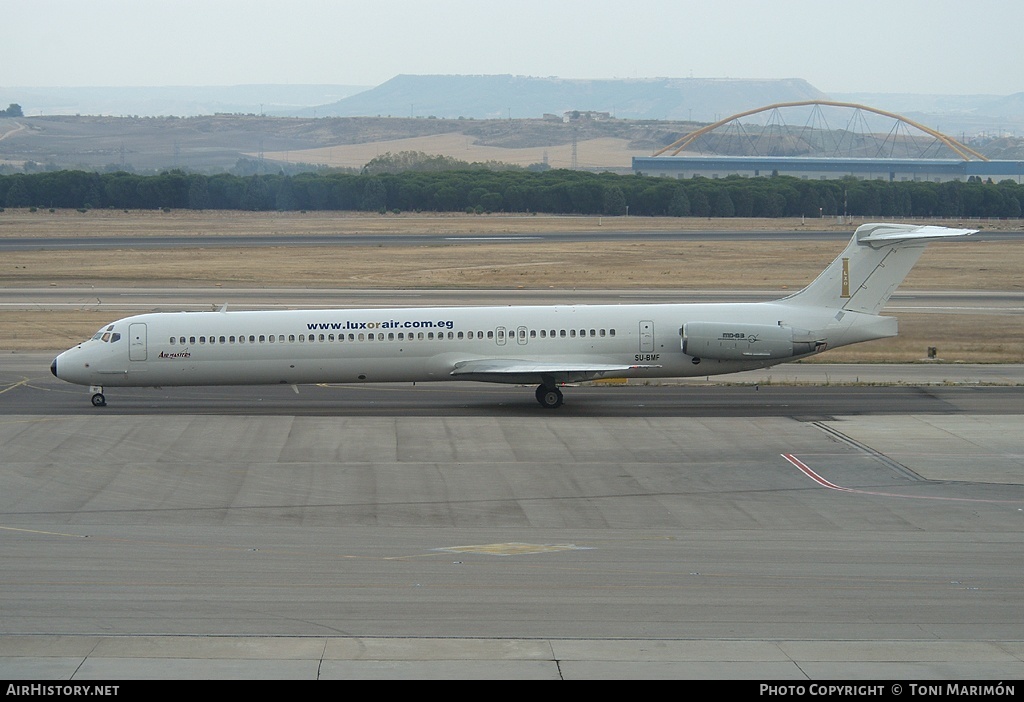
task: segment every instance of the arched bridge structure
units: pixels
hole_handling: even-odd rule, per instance
[[[870,158],[875,159],[896,158],[899,149],[903,158],[925,159],[952,158],[967,161],[989,161],[986,157],[955,139],[925,125],[892,112],[855,103],[821,100],[810,100],[773,104],[735,114],[696,130],[655,152],[652,159],[667,154],[675,157],[688,148],[703,155],[714,154],[733,156],[774,157]],[[810,115],[803,127],[788,126],[782,119],[781,110],[810,107]],[[823,108],[843,108],[850,116],[845,126],[837,129],[828,124]],[[869,125],[865,114],[893,121],[887,133]],[[766,123],[760,127],[741,121],[759,114],[767,115]]]

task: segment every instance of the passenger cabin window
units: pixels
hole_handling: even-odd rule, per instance
[[[616,329],[585,329],[538,330],[521,327],[514,331],[502,328],[486,331],[433,332],[387,333],[348,334],[348,341],[376,341],[381,342],[424,340],[487,339],[500,341],[517,339],[523,343],[529,339],[581,338],[616,337]],[[170,345],[234,343],[286,343],[286,335],[239,335],[236,342],[236,336],[220,337],[212,336],[169,337],[168,341]],[[309,335],[287,335],[287,341],[293,343],[335,342],[335,334]],[[118,342],[122,335],[113,331],[111,327],[95,333],[92,339],[108,343]],[[342,342],[346,340],[345,334],[337,334],[337,341]]]

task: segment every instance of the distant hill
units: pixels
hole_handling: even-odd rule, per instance
[[[172,167],[201,171],[264,172],[310,164],[356,168],[387,151],[415,150],[467,160],[495,160],[523,165],[541,162],[558,167],[627,169],[631,155],[646,156],[706,123],[770,104],[817,99],[843,100],[895,112],[956,137],[986,134],[971,144],[997,158],[1016,160],[1024,153],[1024,92],[1012,95],[824,94],[803,80],[675,79],[570,80],[516,76],[399,76],[373,88],[338,85],[259,85],[208,87],[97,88],[0,88],[0,108],[15,102],[23,108],[25,118],[0,118],[0,170],[73,168],[146,172]],[[565,113],[584,112],[580,119],[562,120]]]
[[[13,102],[21,105],[26,116],[51,115],[133,116],[139,117],[212,115],[217,113],[286,116],[325,103],[330,103],[365,90],[369,86],[327,85],[293,85],[255,84],[251,85],[221,86],[96,87],[0,87],[0,103],[4,107]]]
[[[176,117],[147,117],[55,116],[0,119],[0,169],[20,168],[27,161],[45,168],[148,171],[173,168],[210,172],[252,167],[238,160],[261,160],[264,152],[270,160],[360,167],[382,151],[373,147],[362,160],[348,163],[343,153],[332,158],[332,149],[353,145],[390,144],[383,148],[396,151],[412,148],[436,151],[428,144],[402,145],[402,141],[463,134],[456,158],[517,162],[519,157],[498,155],[474,156],[465,151],[469,144],[509,150],[566,146],[575,141],[610,139],[621,140],[638,155],[646,155],[692,131],[695,125],[687,122],[618,120],[582,120],[568,124],[560,120],[508,120],[376,118],[286,118],[223,114],[218,116]],[[263,167],[276,172],[277,167],[266,163]],[[605,162],[591,164],[597,167],[613,165]]]
[[[55,115],[177,117],[207,116],[217,114],[261,115],[280,117],[369,117],[475,119],[539,119],[546,114],[558,115],[575,110],[605,113],[617,119],[708,122],[747,110],[780,102],[822,99],[849,101],[895,112],[952,135],[988,134],[995,137],[1024,135],[1024,92],[1005,96],[898,93],[823,93],[802,79],[768,80],[677,78],[586,80],[504,75],[400,75],[376,87],[333,84],[293,85],[266,84],[222,86],[99,87],[0,87],[0,109],[13,102],[21,106],[25,116]]]
[[[373,116],[496,119],[507,118],[538,118],[545,114],[560,114],[572,110],[604,112],[621,119],[641,119],[710,121],[751,108],[776,102],[823,99],[827,96],[802,79],[766,80],[674,78],[597,80],[575,80],[505,75],[400,75],[379,86],[317,108],[317,115],[346,117]],[[308,109],[302,116],[312,116]]]
[[[894,112],[955,137],[985,133],[1002,136],[1011,135],[1024,135],[1024,92],[1004,96],[980,94],[970,95],[945,95],[902,93],[840,93],[832,95],[833,99],[858,103]]]

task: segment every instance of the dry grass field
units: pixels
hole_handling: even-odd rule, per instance
[[[570,168],[572,164],[572,145],[568,143],[542,147],[508,148],[478,144],[475,139],[460,132],[446,134],[354,144],[348,144],[293,151],[265,152],[264,157],[275,161],[322,164],[332,167],[360,168],[373,159],[384,154],[411,151],[452,157],[469,163],[495,161],[523,166],[539,163],[547,163],[553,168]],[[633,147],[628,139],[607,137],[578,141],[576,154],[577,166],[584,168],[632,169],[632,157],[648,157],[652,149]]]
[[[5,254],[0,262],[0,285],[9,288],[53,287],[275,288],[429,289],[603,289],[768,290],[784,295],[805,285],[838,254],[844,244],[815,242],[651,242],[639,235],[636,241],[605,243],[457,243],[408,246],[348,246],[336,248],[289,246],[243,249],[201,248],[17,252]],[[346,213],[297,213],[61,211],[50,213],[9,210],[0,214],[0,237],[49,236],[251,234],[334,234],[343,239],[346,235],[397,232],[412,234],[526,234],[547,231],[591,231],[600,227],[631,231],[694,229],[753,230],[830,228],[852,232],[855,225],[793,220],[726,220],[502,216],[358,215]],[[901,337],[830,351],[819,359],[832,362],[914,362],[925,358],[927,347],[935,346],[946,362],[1024,362],[1024,317],[1018,314],[899,313]],[[1014,243],[970,242],[931,245],[901,290],[975,290],[1024,291],[1024,247]],[[68,312],[0,310],[0,350],[60,349],[90,335],[111,318],[110,313],[85,310]],[[1000,223],[985,223],[992,230]]]

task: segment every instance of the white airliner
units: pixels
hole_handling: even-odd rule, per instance
[[[124,318],[102,328],[94,337],[56,356],[50,368],[59,379],[90,386],[93,406],[105,406],[104,387],[232,385],[442,381],[458,380],[537,385],[536,398],[544,408],[558,408],[564,400],[559,385],[602,378],[656,378],[715,375],[760,368],[811,356],[830,348],[897,335],[897,319],[878,315],[930,241],[970,235],[977,230],[896,224],[866,224],[859,227],[845,250],[805,289],[776,301],[755,303],[530,306],[255,311],[154,313]]]

